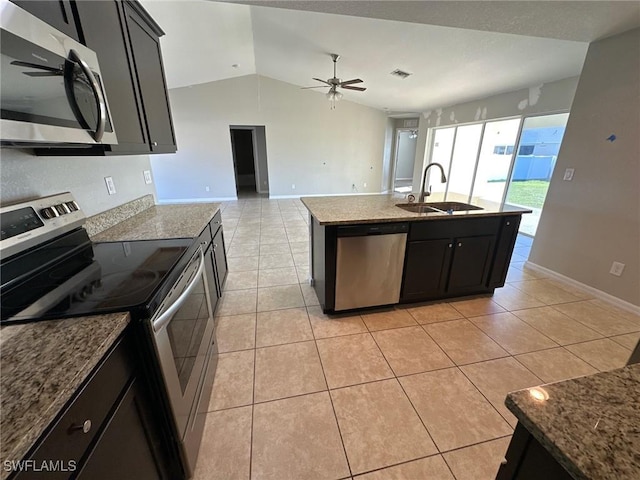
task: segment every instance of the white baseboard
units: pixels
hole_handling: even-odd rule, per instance
[[[638,306],[578,281],[542,266],[536,264],[530,261],[526,261],[525,266],[555,279],[559,280],[584,291],[598,298],[622,309],[638,315],[640,315],[640,306]]]
[[[157,204],[161,205],[168,204],[194,203],[206,203],[217,202],[236,201],[238,197],[234,196],[235,197],[220,197],[198,198],[174,199],[158,199]]]
[[[377,192],[353,192],[351,193],[336,193],[330,194],[326,193],[318,194],[309,194],[287,195],[271,195],[270,193],[269,199],[287,199],[305,197],[319,197],[342,196],[347,196],[378,195],[382,195],[385,193]]]

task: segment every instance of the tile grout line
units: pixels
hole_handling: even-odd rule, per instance
[[[396,373],[391,366],[384,353],[382,349],[373,335],[369,333],[388,366],[394,376],[395,381],[400,387],[405,397],[409,402],[414,412],[420,421],[435,448],[437,453],[440,453],[440,449],[433,438],[431,433],[410,398],[399,379]]]
[[[315,337],[315,333],[312,327],[312,334],[314,338],[314,342],[323,375],[324,380],[327,387],[327,393],[331,404],[334,417],[335,423],[337,427],[343,449],[343,451],[347,464],[350,476],[353,476],[353,471],[351,467],[344,440],[333,401],[333,398],[331,394],[326,376],[325,368],[319,350],[317,343],[317,339]],[[308,309],[307,314],[308,316]]]

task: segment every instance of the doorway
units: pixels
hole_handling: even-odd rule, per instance
[[[412,185],[415,157],[418,133],[416,129],[398,129],[396,133],[396,137],[393,185],[393,191],[400,193],[410,193],[412,190]]]
[[[230,131],[236,190],[238,197],[268,196],[269,190],[267,157],[266,152],[266,132],[264,126],[230,126]]]

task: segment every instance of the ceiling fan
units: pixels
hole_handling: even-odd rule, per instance
[[[333,77],[326,80],[319,79],[314,77],[313,80],[321,82],[326,85],[319,86],[303,87],[303,89],[322,88],[330,87],[326,95],[326,96],[332,103],[332,109],[335,109],[335,102],[341,99],[344,95],[338,91],[338,88],[359,91],[366,91],[365,87],[352,86],[355,84],[364,82],[360,79],[352,79],[343,81],[339,78],[337,78],[336,69],[337,62],[340,57],[338,54],[330,54],[333,61]]]

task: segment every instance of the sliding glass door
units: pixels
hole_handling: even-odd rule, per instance
[[[466,125],[434,129],[430,161],[440,163],[444,168],[448,181],[444,184],[440,183],[439,170],[431,169],[427,181],[432,193],[430,200],[467,202],[490,208],[500,207],[505,203],[531,208],[535,213],[523,216],[520,232],[534,236],[569,114],[564,113],[533,117],[504,119]]]
[[[521,232],[531,236],[535,236],[539,219],[542,211],[568,119],[569,113],[530,117],[524,120],[516,157],[506,199],[507,204],[525,207],[533,210],[532,214],[523,216],[520,228]]]

